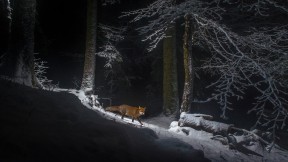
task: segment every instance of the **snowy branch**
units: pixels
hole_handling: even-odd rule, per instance
[[[147,51],[151,51],[156,48],[158,44],[162,39],[166,37],[165,32],[170,26],[170,24],[174,22],[178,19],[183,18],[183,16],[187,14],[196,13],[204,17],[209,17],[210,19],[221,20],[221,14],[225,11],[220,7],[218,6],[218,2],[214,1],[210,2],[207,2],[199,0],[188,0],[182,3],[178,4],[179,5],[174,4],[174,0],[157,0],[146,8],[128,12],[124,12],[121,17],[130,16],[135,16],[131,22],[135,22],[141,20],[147,20],[149,24],[138,28],[140,35],[144,35],[145,37],[142,41],[149,41],[150,45]]]
[[[225,25],[226,11],[231,9],[231,12],[248,12],[258,16],[262,16],[268,17],[270,13],[274,13],[280,9],[284,15],[288,13],[287,3],[274,0],[253,0],[249,1],[233,0],[212,0],[208,1],[192,0],[185,0],[178,4],[174,4],[172,0],[158,0],[145,8],[129,12],[125,12],[123,16],[133,16],[132,22],[143,20],[148,21],[147,25],[138,28],[139,33],[145,36],[144,41],[150,41],[150,46],[147,51],[155,49],[159,42],[166,37],[165,32],[172,23],[188,14],[196,27],[195,36],[197,40],[197,44],[210,49],[211,55],[200,68],[218,77],[219,78],[206,88],[213,88],[214,92],[206,101],[217,100],[221,107],[222,111],[222,117],[226,119],[226,111],[234,108],[231,105],[231,99],[236,98],[237,100],[244,98],[248,88],[256,90],[259,94],[255,99],[254,107],[249,112],[255,111],[258,116],[257,125],[262,125],[272,132],[275,138],[275,130],[280,128],[285,129],[287,123],[288,113],[288,78],[287,74],[288,70],[288,24],[274,24],[252,26],[244,31],[233,31]],[[196,101],[200,103],[205,101]]]
[[[285,79],[286,74],[288,70],[287,62],[288,56],[287,50],[288,44],[288,35],[287,26],[266,28],[251,31],[252,34],[245,36],[240,36],[232,32],[227,28],[212,21],[197,17],[195,17],[199,28],[198,32],[200,40],[202,38],[205,43],[208,44],[212,53],[212,57],[205,61],[203,66],[203,70],[208,71],[219,76],[218,80],[207,86],[215,88],[215,92],[209,100],[216,99],[222,108],[222,117],[226,119],[226,109],[232,109],[229,99],[233,97],[240,99],[244,98],[245,90],[252,87],[258,91],[260,95],[256,97],[256,102],[254,107],[250,111],[256,111],[259,117],[256,124],[268,127],[269,130],[274,131],[279,128],[283,129],[286,125],[288,116],[287,112],[288,100],[284,99],[288,97],[287,84],[287,78]]]
[[[107,59],[106,64],[103,66],[107,68],[112,68],[113,61],[114,62],[122,62],[122,58],[120,53],[116,48],[116,47],[109,43],[105,44],[102,48],[103,50],[97,53],[98,56],[103,57],[106,59]]]
[[[36,80],[39,83],[37,83],[40,89],[41,88],[45,90],[53,91],[56,87],[57,89],[59,85],[57,84],[52,84],[52,80],[49,80],[46,76],[46,71],[48,68],[46,65],[47,62],[45,61],[41,61],[43,60],[39,59],[40,58],[34,60],[34,69]]]
[[[277,9],[280,11],[288,13],[288,7],[287,0],[285,3],[285,0],[281,2],[282,1],[276,0],[251,0],[247,1],[237,0],[224,0],[223,2],[230,4],[235,4],[242,10],[254,13],[256,15],[264,16],[268,16],[272,8],[273,9]]]
[[[101,24],[100,23],[99,27],[105,38],[104,44],[101,48],[100,46],[101,51],[96,53],[98,56],[106,58],[107,61],[105,65],[106,68],[112,68],[113,61],[114,62],[122,62],[122,57],[119,51],[117,50],[116,45],[118,42],[124,39],[123,32],[127,29],[123,28],[117,28]]]

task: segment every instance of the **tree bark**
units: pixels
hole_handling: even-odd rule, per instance
[[[81,89],[85,91],[94,91],[95,85],[94,80],[95,82],[95,70],[96,62],[95,58],[96,48],[96,42],[97,14],[97,0],[87,0],[87,21],[86,40],[86,45],[85,56],[84,65],[83,76],[82,80]]]
[[[178,81],[177,64],[176,43],[176,31],[175,26],[170,27],[166,32],[167,37],[164,39],[163,46],[163,113],[166,115],[170,115],[176,113],[177,110],[179,110],[179,104],[178,85]]]
[[[183,39],[183,49],[184,69],[184,73],[185,77],[184,84],[184,88],[183,93],[181,106],[180,113],[185,112],[189,112],[191,107],[193,96],[193,90],[194,72],[192,56],[192,36],[194,31],[192,29],[191,24],[190,17],[191,16],[187,15],[185,17],[185,29]]]
[[[178,125],[182,127],[186,127],[185,126],[193,128],[197,130],[203,130],[210,133],[216,134],[227,135],[230,129],[233,125],[231,124],[227,124],[215,121],[211,121],[211,119],[214,117],[204,114],[181,114],[181,116],[178,122]]]
[[[15,81],[28,86],[35,86],[36,82],[34,71],[34,32],[35,22],[36,4],[36,0],[15,0],[11,2],[13,3],[11,30],[11,34],[8,52],[5,65],[6,66],[6,70],[5,74],[15,80]]]

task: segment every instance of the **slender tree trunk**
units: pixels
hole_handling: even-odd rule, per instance
[[[179,106],[178,85],[178,80],[177,65],[176,44],[176,34],[175,25],[167,30],[166,34],[168,37],[164,39],[163,46],[163,112],[165,115],[169,115],[174,114],[179,110]]]
[[[12,12],[10,0],[4,0],[5,2],[6,8],[5,6],[6,10],[6,17],[8,21],[7,26],[8,24],[8,34],[12,33],[11,32],[11,26],[12,16]]]
[[[97,0],[87,0],[87,22],[86,41],[86,48],[85,55],[84,68],[81,89],[85,91],[94,91],[95,85],[95,68],[96,62],[95,58],[96,46],[96,38],[97,18]]]
[[[5,30],[3,31],[5,32],[1,31],[6,34],[10,34],[11,32],[11,26],[12,12],[10,2],[10,0],[0,0],[0,6],[1,16],[0,16],[2,21],[4,21],[4,24],[0,24],[5,26],[6,27],[1,26],[1,30]]]
[[[0,33],[0,66],[0,74],[3,75],[2,72],[2,68],[1,68],[4,64],[4,62],[5,56],[7,52],[8,43],[8,39],[9,31],[8,33],[9,28],[8,25],[7,6],[6,0],[0,0]]]
[[[36,4],[36,0],[16,0],[12,1],[12,7],[13,8],[12,12],[11,35],[6,63],[5,65],[7,71],[7,75],[15,79],[15,81],[28,86],[35,86],[36,80],[34,72],[34,34],[35,20]],[[10,27],[10,21],[9,24]]]
[[[183,39],[183,49],[184,69],[184,73],[185,77],[183,94],[182,99],[181,108],[180,112],[189,112],[191,107],[193,96],[193,90],[194,72],[192,56],[192,41],[193,29],[191,26],[190,16],[186,14],[185,19],[185,29]]]

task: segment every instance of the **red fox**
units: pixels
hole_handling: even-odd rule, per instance
[[[145,114],[145,109],[147,109],[142,107],[138,106],[140,107],[135,107],[127,105],[121,105],[119,106],[114,106],[108,107],[104,110],[114,112],[118,112],[122,115],[122,119],[123,119],[125,115],[126,116],[132,117],[132,122],[134,122],[134,119],[137,119],[141,125],[143,125],[139,118],[140,116]]]

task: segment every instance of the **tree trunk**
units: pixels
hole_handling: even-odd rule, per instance
[[[166,34],[168,37],[164,39],[163,46],[163,113],[166,115],[170,115],[176,113],[177,110],[179,110],[179,106],[178,85],[178,80],[177,65],[176,44],[176,31],[174,26],[166,30]]]
[[[8,38],[7,34],[8,35],[10,35],[11,31],[11,15],[12,17],[10,2],[9,0],[0,0],[0,14],[1,12],[0,16],[1,26],[0,25],[1,32],[1,36],[5,35],[3,36],[6,38]],[[8,40],[7,43],[8,45]]]
[[[35,86],[36,80],[34,72],[34,34],[35,20],[36,4],[36,0],[12,0],[13,7],[12,13],[11,36],[8,52],[6,64],[5,63],[6,69],[6,74],[15,80],[15,81],[28,86]]]
[[[95,87],[95,82],[94,84],[95,78],[95,68],[96,62],[95,58],[96,46],[96,38],[97,18],[97,0],[87,0],[87,21],[86,40],[86,46],[85,55],[84,68],[81,89],[85,91],[89,91],[93,92]]]
[[[185,29],[183,39],[183,49],[184,69],[184,73],[185,77],[184,84],[183,96],[182,99],[181,108],[180,112],[189,112],[191,107],[193,96],[193,90],[194,72],[192,56],[192,39],[193,31],[191,27],[190,15],[186,15],[185,18]]]

